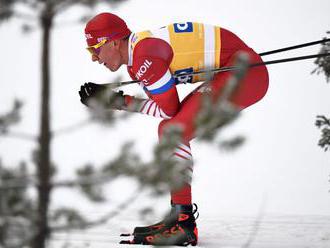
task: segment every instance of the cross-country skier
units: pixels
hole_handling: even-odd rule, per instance
[[[97,62],[113,72],[117,71],[123,64],[127,65],[128,72],[133,80],[139,80],[141,86],[149,97],[148,99],[139,99],[133,96],[125,95],[121,92],[115,92],[114,95],[117,100],[108,102],[108,107],[114,109],[129,110],[132,105],[139,106],[138,111],[148,115],[163,118],[159,125],[158,135],[161,140],[165,128],[174,124],[179,124],[183,128],[182,143],[178,145],[173,155],[178,159],[188,161],[192,164],[188,169],[191,177],[193,169],[192,153],[189,142],[195,137],[195,119],[201,107],[201,103],[204,95],[208,94],[214,102],[218,99],[228,78],[232,75],[232,72],[216,73],[208,85],[202,84],[190,93],[183,101],[179,101],[176,85],[182,83],[192,83],[204,80],[201,75],[173,78],[175,74],[232,66],[236,55],[240,51],[247,52],[251,63],[262,62],[260,56],[233,33],[221,27],[192,22],[174,23],[156,30],[132,33],[122,19],[112,13],[102,13],[97,15],[88,22],[85,29],[86,38],[92,61]],[[171,212],[163,221],[147,227],[138,227],[134,229],[134,239],[129,243],[135,243],[157,245],[196,245],[198,240],[198,234],[194,215],[195,209],[192,204],[191,187],[189,180],[181,189],[171,191]],[[265,65],[249,69],[237,90],[230,100],[240,109],[244,109],[262,99],[268,89],[268,73]],[[91,83],[83,84],[79,92],[82,103],[88,105],[88,101],[99,93],[105,86]]]

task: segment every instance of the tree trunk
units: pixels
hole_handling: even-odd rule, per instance
[[[49,66],[50,38],[52,23],[52,18],[51,12],[46,10],[41,17],[42,38],[41,73],[41,109],[39,145],[37,166],[39,186],[38,189],[38,210],[36,224],[37,232],[33,241],[33,248],[44,248],[46,243],[47,237],[49,236],[48,215],[48,210],[50,201],[51,185],[50,187],[51,173],[51,152],[50,148],[51,144],[50,119],[50,73]]]

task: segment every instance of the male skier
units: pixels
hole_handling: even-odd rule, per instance
[[[183,128],[182,143],[178,145],[173,155],[176,159],[190,162],[191,166],[186,168],[192,177],[193,165],[192,156],[189,142],[195,137],[195,119],[200,110],[203,97],[207,93],[214,103],[220,96],[224,86],[232,72],[216,73],[207,86],[202,84],[180,102],[178,96],[176,85],[182,83],[191,83],[203,81],[203,77],[198,75],[173,78],[174,75],[231,66],[238,52],[243,51],[248,54],[251,63],[257,63],[262,62],[261,57],[233,33],[221,27],[192,22],[174,23],[156,30],[132,33],[121,18],[111,13],[102,13],[97,15],[88,22],[85,29],[86,38],[92,61],[97,62],[113,72],[117,71],[121,65],[125,64],[132,79],[140,81],[140,85],[146,93],[149,99],[141,99],[118,92],[114,92],[115,102],[108,100],[107,105],[110,109],[131,110],[130,106],[134,105],[138,112],[157,117],[163,118],[159,125],[158,134],[161,141],[165,129],[170,125],[178,124]],[[171,191],[171,212],[165,219],[153,225],[145,227],[136,227],[133,233],[135,238],[127,243],[136,244],[165,245],[196,245],[198,241],[198,235],[192,202],[190,180],[181,189]],[[265,66],[250,68],[234,94],[230,100],[238,109],[243,109],[259,101],[266,93],[268,86],[268,73]],[[96,96],[105,87],[91,83],[83,84],[79,92],[82,102],[88,106],[89,100]]]

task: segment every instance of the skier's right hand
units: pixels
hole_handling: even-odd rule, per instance
[[[105,85],[88,82],[81,86],[80,89],[79,93],[80,97],[80,101],[85,105],[89,107],[95,107],[95,104],[100,107],[107,108],[117,109],[121,109],[125,106],[125,102],[123,94],[123,91],[115,92],[111,90],[109,91]]]
[[[101,93],[105,91],[106,89],[106,87],[102,85],[89,82],[87,83],[86,83],[80,87],[79,96],[80,94],[80,100],[84,105],[89,106],[89,103],[92,98],[97,99],[97,97],[100,97]]]

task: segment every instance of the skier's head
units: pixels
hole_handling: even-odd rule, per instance
[[[123,64],[127,63],[127,40],[131,32],[127,26],[124,20],[116,15],[109,13],[100,13],[94,17],[86,24],[85,31],[86,40],[88,45],[87,49],[89,50],[92,55],[92,60],[97,61],[101,64],[103,64],[112,71],[116,71]]]

